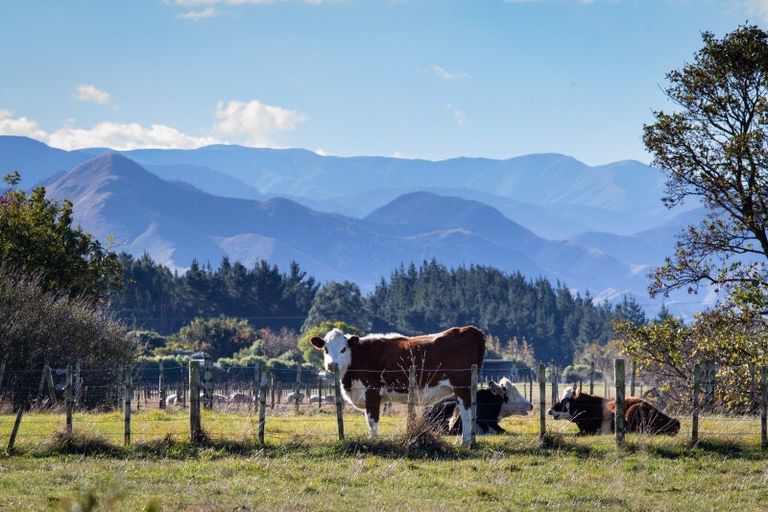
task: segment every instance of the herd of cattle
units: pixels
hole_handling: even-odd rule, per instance
[[[415,367],[417,398],[426,405],[425,416],[428,422],[442,433],[461,434],[464,441],[471,440],[471,366],[481,367],[485,350],[485,336],[476,327],[466,326],[428,335],[409,337],[398,334],[372,335],[361,338],[334,328],[323,337],[313,337],[310,342],[316,350],[323,351],[325,369],[339,371],[343,398],[349,403],[365,412],[371,435],[376,436],[381,407],[382,402],[406,402],[408,398],[409,380],[407,368]],[[581,434],[611,433],[615,427],[615,401],[579,392],[569,387],[547,413],[557,420],[569,420],[577,425]],[[507,378],[492,382],[487,390],[477,390],[477,433],[488,434],[505,432],[498,423],[504,417],[527,414],[534,408]],[[640,398],[627,397],[624,415],[626,431],[653,434],[676,435],[681,427],[679,421],[669,417],[649,402]]]

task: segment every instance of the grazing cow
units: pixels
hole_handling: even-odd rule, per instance
[[[484,358],[485,340],[483,333],[475,327],[467,326],[459,328],[452,328],[440,333],[411,337],[396,334],[380,335],[371,335],[361,338],[345,335],[340,329],[332,329],[323,338],[313,337],[310,342],[316,349],[324,351],[324,364],[327,371],[332,363],[337,365],[342,385],[342,394],[347,402],[360,409],[364,408],[372,437],[376,435],[382,401],[407,402],[409,366],[414,365],[416,370],[417,399],[426,404],[434,403],[452,395],[456,396],[463,427],[463,441],[468,442],[471,438],[470,426],[471,406],[471,365],[480,367]]]
[[[558,403],[553,406],[548,412],[556,420],[565,419],[576,423],[580,434],[593,434],[614,432],[615,426],[615,399],[606,399],[577,391],[570,387],[565,390]],[[624,415],[626,431],[654,434],[676,435],[681,427],[679,421],[666,415],[652,404],[644,399],[628,396],[625,400],[625,411]]]
[[[526,415],[533,409],[533,405],[521,394],[510,380],[505,377],[500,380],[498,384],[494,382],[489,382],[489,389],[482,389],[477,391],[477,428],[479,434],[499,434],[507,432],[499,424],[500,419],[514,415]],[[456,408],[457,402],[455,398],[449,397],[425,410],[424,416],[427,421],[436,428],[437,433],[457,435],[463,431],[461,425],[456,419]]]

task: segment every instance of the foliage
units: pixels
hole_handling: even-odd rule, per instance
[[[315,296],[310,310],[302,328],[303,332],[311,327],[327,321],[341,321],[358,326],[364,331],[368,331],[371,326],[369,309],[358,286],[354,282],[346,281],[340,283],[331,281],[325,284]]]
[[[218,317],[209,319],[197,318],[182,328],[174,337],[178,342],[180,346],[189,350],[206,352],[211,358],[216,359],[220,357],[229,356],[241,348],[253,344],[257,338],[257,334],[246,320],[229,317]]]
[[[590,378],[591,366],[582,364],[576,364],[574,365],[570,365],[563,369],[562,375],[562,379],[567,383],[575,384],[581,381],[583,383],[588,383]],[[603,373],[595,368],[594,377],[594,381],[603,380]]]
[[[545,279],[528,280],[519,273],[507,274],[493,267],[474,266],[451,269],[432,260],[424,263],[418,269],[413,265],[395,270],[388,281],[382,280],[368,299],[370,309],[373,314],[373,329],[382,332],[394,331],[409,334],[432,332],[453,326],[472,324],[503,339],[525,340],[540,360],[564,363],[572,358],[574,351],[587,343],[608,341],[612,333],[610,321],[613,317],[611,305],[595,305],[589,295],[572,294],[570,290],[559,284],[555,288]]]
[[[100,367],[113,366],[119,361],[131,361],[135,348],[126,337],[124,326],[115,320],[108,311],[90,299],[47,291],[41,278],[32,277],[0,265],[0,353],[5,359],[9,370],[40,368],[45,364],[59,367],[80,361],[83,367]],[[5,375],[4,386],[20,388],[21,393],[28,390],[24,387],[35,384],[40,375],[10,372]],[[23,400],[27,397],[19,393],[16,400]]]
[[[703,282],[719,289],[743,286],[757,287],[764,295],[768,290],[768,145],[768,34],[756,26],[742,26],[720,40],[707,31],[703,35],[704,47],[695,53],[693,62],[667,74],[666,94],[679,108],[673,113],[655,111],[656,123],[644,126],[644,143],[654,157],[654,164],[667,173],[667,187],[664,202],[670,208],[691,197],[702,202],[709,216],[697,226],[690,226],[679,238],[674,256],[652,272],[651,293],[665,293],[678,288],[685,288],[694,293]]]
[[[504,359],[518,361],[530,368],[534,368],[537,362],[532,348],[524,338],[521,342],[515,337],[502,344],[499,338],[490,334],[486,334],[486,351],[485,355],[486,359]]]
[[[617,358],[623,358],[631,364],[631,360],[627,358],[627,352],[624,347],[621,340],[613,339],[604,344],[596,343],[586,345],[574,356],[574,364],[588,366],[594,361],[596,372],[602,375],[613,376],[614,372],[614,360]],[[637,326],[633,322],[624,320],[622,325]]]
[[[97,296],[120,284],[120,267],[116,255],[104,247],[89,234],[73,226],[72,204],[68,201],[58,202],[47,199],[44,187],[37,187],[30,193],[12,188],[18,184],[19,174],[6,175],[6,180],[11,186],[0,198],[0,265],[38,276],[43,289],[76,296],[84,294]]]
[[[154,350],[165,346],[168,341],[167,337],[161,335],[154,331],[148,330],[132,330],[127,333],[127,337],[136,348],[136,352],[137,356],[144,356],[152,353]]]
[[[308,312],[318,287],[313,278],[307,276],[296,263],[292,263],[287,273],[280,272],[276,266],[271,266],[265,261],[260,261],[250,269],[239,263],[232,264],[225,257],[216,272],[193,261],[189,270],[182,275],[173,274],[168,268],[156,263],[146,254],[138,258],[122,253],[119,258],[124,270],[124,289],[112,295],[112,305],[118,315],[128,323],[143,329],[150,328],[164,334],[170,334],[197,317],[227,316],[248,319],[254,326],[279,330],[283,328],[299,329]]]
[[[298,341],[298,349],[303,355],[305,361],[317,367],[321,367],[323,362],[323,357],[322,353],[314,348],[310,343],[311,338],[315,336],[324,337],[332,328],[337,328],[341,330],[346,334],[362,335],[356,327],[341,321],[323,321],[318,325],[310,327],[302,334]]]

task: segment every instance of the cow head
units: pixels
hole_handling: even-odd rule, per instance
[[[351,354],[353,346],[357,344],[359,340],[357,336],[347,336],[339,328],[335,328],[330,331],[322,338],[318,336],[311,338],[310,342],[315,349],[324,351],[324,366],[326,371],[329,371],[329,366],[333,363],[337,364],[340,375],[344,375],[351,363],[352,358]]]
[[[498,419],[513,415],[527,415],[533,409],[533,405],[520,393],[512,382],[505,377],[500,380],[498,384],[494,382],[489,382],[489,389],[495,395],[501,397],[503,401],[501,405],[501,408]]]
[[[572,406],[571,402],[579,397],[574,387],[567,387],[564,391],[559,401],[548,410],[548,414],[552,416],[554,420],[572,420],[571,406]]]

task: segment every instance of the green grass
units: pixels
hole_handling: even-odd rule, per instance
[[[578,437],[570,423],[549,422],[552,433],[546,448],[541,448],[536,435],[537,415],[502,422],[511,435],[481,437],[475,450],[462,449],[452,437],[431,444],[404,446],[404,417],[383,416],[381,440],[368,440],[363,416],[351,413],[346,417],[347,443],[337,442],[335,418],[330,412],[267,416],[267,445],[257,444],[255,417],[246,413],[205,413],[202,421],[209,439],[202,447],[187,443],[188,420],[185,414],[143,410],[133,415],[133,446],[122,447],[122,417],[117,414],[75,414],[76,435],[72,440],[54,433],[63,429],[63,415],[31,414],[23,420],[15,456],[0,455],[0,510],[84,510],[72,506],[100,502],[103,510],[249,510],[261,509],[300,510],[506,510],[558,508],[569,510],[715,510],[742,507],[763,511],[768,500],[768,456],[759,450],[759,422],[706,417],[701,423],[702,441],[695,449],[689,448],[688,423],[678,438],[628,436],[626,448],[619,454],[611,436]],[[14,417],[0,414],[0,442],[5,445]]]

